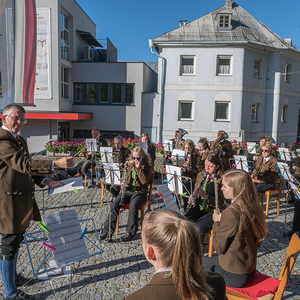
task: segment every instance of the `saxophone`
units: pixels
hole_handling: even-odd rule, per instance
[[[196,202],[196,190],[199,188],[201,188],[205,181],[208,175],[208,172],[205,172],[203,177],[201,181],[197,187],[195,189],[191,199],[190,200],[188,204],[184,213],[185,216],[187,213],[190,209],[190,208],[194,206]]]
[[[121,199],[119,205],[122,206],[125,204],[124,201],[125,194],[125,190],[128,185],[127,175],[128,171],[128,163],[129,159],[127,157],[125,164],[123,177],[124,183],[122,185]]]

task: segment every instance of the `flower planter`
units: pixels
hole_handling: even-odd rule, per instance
[[[64,157],[73,156],[75,154],[74,151],[72,151],[64,153],[58,153],[47,151],[47,156],[60,157]]]

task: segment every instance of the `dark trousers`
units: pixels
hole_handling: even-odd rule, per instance
[[[24,238],[24,236],[25,230],[24,232],[13,234],[1,234],[0,232],[0,260],[13,260],[16,254],[20,247],[20,245]]]
[[[218,273],[224,278],[227,287],[240,288],[249,283],[253,281],[256,271],[257,270],[255,270],[248,274],[237,274],[226,271],[220,267],[219,263],[219,259],[217,255],[212,257],[203,257],[203,266],[206,271],[210,271]]]
[[[120,191],[120,186],[107,184],[108,185],[105,185],[106,190],[107,190],[111,193],[116,197],[119,195]]]
[[[126,191],[124,195],[124,204],[130,203],[129,208],[129,212],[127,228],[127,233],[134,235],[138,229],[138,210],[141,205],[147,201],[147,195],[140,194],[135,192]],[[110,224],[111,234],[113,234],[115,230],[116,226],[117,217],[119,213],[120,207],[121,209],[120,203],[122,195],[123,194],[119,194],[115,199],[111,205],[110,209],[111,217]],[[109,233],[109,215],[106,221],[105,221],[103,229],[103,233],[105,234]]]
[[[255,187],[257,192],[258,193],[273,189],[275,188],[275,184],[267,183],[255,183]]]
[[[212,226],[214,222],[212,218],[212,213],[205,210],[200,211],[199,206],[195,206],[189,210],[186,216],[189,219],[195,222],[194,226],[199,234],[201,239],[202,244],[205,238],[205,234],[208,230],[212,229]]]

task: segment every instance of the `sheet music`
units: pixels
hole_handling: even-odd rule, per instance
[[[175,200],[171,192],[166,184],[159,186],[156,189],[161,193],[166,207],[169,209],[177,212],[180,213],[180,212],[177,205],[176,204]]]
[[[277,164],[280,169],[280,173],[283,175],[284,179],[292,182],[294,179],[290,172],[290,171],[289,167],[287,163],[279,162]]]
[[[249,171],[248,166],[247,168],[248,164],[247,158],[246,156],[238,155],[234,155],[234,157],[236,168],[237,169],[243,170],[247,172]]]
[[[173,142],[170,140],[164,140],[163,146],[165,151],[170,152],[173,150]]]
[[[283,148],[279,147],[278,150],[281,157],[281,160],[290,161],[291,161],[291,155],[290,157],[289,149],[287,148]]]
[[[56,248],[56,251],[52,251],[54,259],[58,268],[84,259],[90,256],[85,243],[84,238],[80,239],[82,231],[75,209],[68,210],[64,210],[47,214],[42,215],[43,224],[51,231],[48,235],[49,242],[52,247]]]
[[[147,142],[138,142],[137,145],[141,147],[145,152],[147,155],[148,153],[148,146]]]
[[[174,163],[175,162],[181,163],[185,162],[185,159],[183,158],[185,155],[185,151],[177,149],[173,149],[172,152],[171,157]]]
[[[97,140],[95,139],[86,139],[85,142],[87,146],[87,150],[88,152],[91,151],[96,152],[97,150]]]
[[[171,183],[168,183],[168,187],[172,192],[176,192],[179,194],[183,194],[183,189],[181,180],[181,168],[177,166],[171,165],[166,165],[167,181]],[[177,182],[175,182],[175,173],[177,176]],[[177,187],[177,192],[176,189],[176,185]]]
[[[104,183],[106,184],[121,185],[121,179],[119,163],[103,163],[104,170],[105,176],[103,179]]]
[[[100,156],[103,163],[112,163],[113,161],[113,147],[100,147],[99,152],[100,152]]]
[[[247,145],[247,150],[249,154],[256,154],[256,143],[254,142],[248,142],[246,143]]]
[[[73,177],[60,181],[58,181],[63,183],[66,184],[62,186],[58,186],[53,189],[50,189],[49,187],[48,194],[51,195],[71,191],[77,190],[76,191],[84,188],[83,183],[81,175],[80,177]]]

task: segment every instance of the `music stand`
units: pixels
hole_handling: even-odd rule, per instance
[[[235,165],[234,165],[236,169],[245,170],[243,171],[249,172],[253,166],[254,163],[252,161],[248,161],[246,156],[240,155],[234,155],[234,161]],[[249,163],[253,165],[251,166],[249,166]],[[232,160],[231,158],[230,160]]]
[[[100,147],[99,151],[100,153],[100,160],[104,163],[113,163],[113,147]]]
[[[175,159],[175,164],[178,165],[178,163],[184,163],[185,161],[184,157],[185,155],[185,151],[177,149],[173,149],[172,152],[171,157],[172,163]]]
[[[171,140],[164,140],[163,146],[165,151],[167,152],[171,152],[173,149],[173,144]]]
[[[162,197],[166,207],[168,208],[166,209],[170,209],[179,213],[180,213],[180,210],[179,210],[174,198],[170,190],[166,184],[162,184],[164,185],[159,186],[156,188]]]
[[[279,147],[278,149],[280,157],[282,157],[280,158],[286,162],[289,161],[291,161],[291,157],[289,151],[289,149],[287,148],[283,148]]]
[[[93,163],[95,159],[95,152],[97,152],[97,139],[93,139],[94,138],[90,139],[86,139],[85,141],[87,146],[87,152],[91,152],[92,153],[91,158],[91,166],[93,166]],[[92,185],[94,185],[93,172],[93,170],[91,170],[91,179]]]

